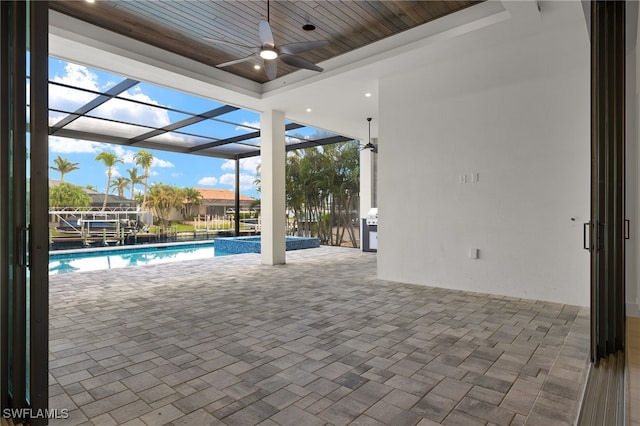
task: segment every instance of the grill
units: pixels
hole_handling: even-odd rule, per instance
[[[378,209],[376,208],[371,208],[368,212],[366,219],[366,224],[369,226],[377,226],[378,224]]]

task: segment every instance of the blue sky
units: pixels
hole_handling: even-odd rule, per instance
[[[154,155],[154,163],[151,168],[150,184],[157,182],[183,187],[234,189],[235,175],[235,161],[145,149]],[[114,176],[128,176],[127,170],[136,167],[132,156],[140,150],[134,147],[115,145],[51,136],[49,140],[49,164],[53,166],[53,160],[58,156],[79,164],[79,169],[65,175],[65,181],[82,186],[91,185],[103,192],[107,183],[106,170],[103,164],[95,160],[96,155],[104,150],[115,152],[123,162],[114,169]],[[49,62],[49,80],[97,91],[103,91],[122,81],[123,77],[113,75],[94,69],[51,58]],[[148,84],[143,83],[129,90],[121,96],[154,104],[162,105],[193,113],[201,113],[215,108],[219,103]],[[142,106],[132,106],[124,102],[112,104],[107,107],[105,103],[94,114],[104,117],[149,124],[160,127],[185,117],[179,114]],[[55,86],[50,88],[50,107],[72,111],[92,99],[93,95]],[[241,160],[241,194],[260,198],[254,184],[259,157]],[[250,111],[240,110],[233,113],[233,121],[252,127],[259,127],[259,114]],[[253,131],[250,127],[226,126],[208,121],[198,126],[222,126],[214,133],[226,137]],[[50,179],[59,179],[59,172],[50,169]],[[55,123],[60,117],[50,116],[50,124]],[[144,172],[139,168],[139,175]]]

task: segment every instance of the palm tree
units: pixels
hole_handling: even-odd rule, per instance
[[[145,180],[144,185],[144,190],[142,206],[144,208],[146,204],[147,194],[148,190],[149,170],[153,162],[154,158],[152,154],[145,150],[141,150],[134,155],[135,163],[143,168]]]
[[[117,163],[122,163],[122,160],[119,159],[114,152],[110,151],[104,151],[100,153],[95,157],[95,161],[101,161],[107,168],[107,189],[105,193],[102,210],[106,210],[107,199],[109,190],[111,186],[111,180],[113,169]]]
[[[138,171],[137,167],[132,169],[128,169],[127,171],[128,175],[128,180],[131,186],[130,187],[131,194],[130,198],[135,200],[135,193],[134,195],[135,189],[135,185],[141,184],[144,183],[143,176],[138,175]]]
[[[164,226],[169,224],[169,216],[172,210],[175,209],[180,210],[184,205],[184,194],[183,190],[174,186],[159,183],[155,183],[150,187],[148,203],[149,208]]]
[[[186,203],[185,209],[187,218],[190,218],[195,215],[193,210],[195,206],[198,206],[202,204],[202,197],[201,192],[194,188],[184,188],[183,190]]]
[[[50,166],[50,169],[60,172],[60,181],[64,183],[64,175],[72,171],[79,169],[79,163],[70,163],[67,159],[60,157],[62,156],[58,156],[53,160],[56,166]]]
[[[129,187],[129,179],[126,178],[121,176],[117,176],[114,180],[111,185],[111,187],[116,188],[119,197],[124,197],[124,190]]]

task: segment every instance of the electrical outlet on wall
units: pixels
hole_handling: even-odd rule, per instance
[[[459,182],[463,184],[467,182],[467,179],[466,174],[463,174],[459,176]]]

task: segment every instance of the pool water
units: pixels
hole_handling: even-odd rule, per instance
[[[49,274],[52,275],[65,273],[120,268],[136,266],[197,259],[204,259],[222,255],[222,253],[215,253],[213,245],[210,241],[202,244],[153,245],[131,248],[107,248],[88,250],[68,250],[57,252],[51,252],[49,258]]]

